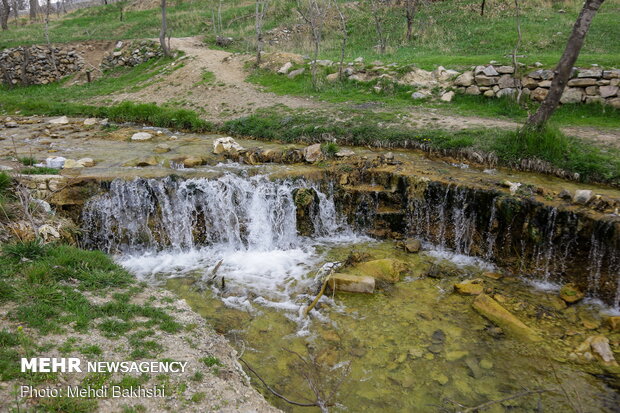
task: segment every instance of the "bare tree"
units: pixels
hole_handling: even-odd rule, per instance
[[[11,3],[14,16],[14,17],[16,21],[19,17],[19,8],[17,0],[12,0],[12,3]]]
[[[314,47],[313,59],[311,69],[313,87],[318,90],[317,67],[317,61],[322,40],[324,22],[329,8],[329,0],[297,0],[298,7],[298,11],[308,26],[309,26]]]
[[[480,10],[480,15],[483,16],[484,16],[484,12],[485,8],[486,0],[482,0]]]
[[[519,67],[517,59],[517,53],[522,41],[522,37],[520,17],[520,13],[519,0],[514,0],[515,4],[515,21],[517,33],[517,41],[514,48],[512,56],[512,60],[513,66],[514,71],[513,76],[516,88],[517,88],[517,94],[516,101],[520,102],[523,89],[519,74]]]
[[[420,0],[405,0],[404,4],[405,8],[406,26],[407,24],[406,38],[409,43],[412,37],[413,31],[413,24],[415,16],[417,12]]]
[[[163,53],[165,57],[170,57],[170,51],[168,46],[166,42],[167,24],[167,18],[166,13],[167,11],[166,0],[161,0],[161,28],[159,38],[160,43]]]
[[[269,5],[268,0],[256,0],[255,5],[255,22],[256,44],[256,67],[259,67],[261,62],[261,55],[263,48],[263,30],[264,20],[268,6]]]
[[[2,0],[0,3],[0,25],[3,31],[8,30],[8,19],[10,14],[11,8],[9,3],[8,0]]]
[[[382,8],[385,7],[381,5],[378,0],[368,0],[370,5],[370,9],[375,25],[375,29],[377,34],[378,40],[378,50],[380,54],[384,54],[386,50],[387,44],[387,40],[384,28],[384,23],[385,17]]]
[[[344,79],[344,75],[343,71],[344,65],[345,53],[348,39],[347,22],[346,17],[342,11],[338,2],[339,1],[334,1],[334,5],[338,15],[339,21],[339,26],[341,34],[341,49],[339,65],[338,69],[339,79],[342,80]]]
[[[569,38],[564,52],[559,62],[554,71],[554,77],[547,96],[534,115],[530,116],[525,126],[527,129],[541,129],[547,122],[558,106],[565,87],[569,79],[573,67],[578,57],[591,23],[599,8],[603,4],[604,0],[586,0],[573,28],[573,30]]]
[[[31,22],[35,21],[37,17],[38,8],[39,8],[38,0],[29,0],[29,17]]]

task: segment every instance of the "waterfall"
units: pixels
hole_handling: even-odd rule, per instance
[[[311,217],[317,235],[330,236],[342,229],[342,222],[338,217],[332,198],[308,182],[301,180],[272,181],[263,176],[245,178],[230,173],[217,179],[200,178],[184,180],[169,177],[162,179],[136,179],[132,181],[116,180],[111,183],[109,191],[87,202],[82,213],[83,226],[85,230],[83,241],[86,246],[110,252],[133,253],[142,251],[185,250],[203,246],[224,245],[231,249],[260,251],[297,248],[300,244],[300,238],[297,234],[296,208],[293,198],[294,190],[300,188],[313,188],[319,201],[317,211]]]

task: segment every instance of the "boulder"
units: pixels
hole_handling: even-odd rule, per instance
[[[592,197],[594,193],[590,190],[576,190],[574,195],[573,198],[573,202],[575,203],[584,205],[588,203]]]
[[[538,88],[534,89],[530,95],[530,99],[541,102],[544,101],[549,92],[548,89],[542,88]]]
[[[92,126],[98,123],[98,120],[95,118],[88,118],[84,120],[83,125],[86,126]]]
[[[524,88],[531,89],[535,89],[539,87],[539,83],[538,81],[534,79],[529,77],[526,77],[522,79],[522,85]]]
[[[58,169],[62,169],[66,160],[66,158],[62,157],[51,157],[46,159],[46,166],[49,168]]]
[[[396,259],[388,258],[381,259],[364,262],[357,265],[354,268],[355,273],[358,274],[389,282],[396,282],[400,280],[400,276],[407,272],[408,268],[405,262]]]
[[[422,245],[420,240],[416,239],[407,239],[404,244],[404,246],[405,250],[409,253],[416,253],[418,252],[422,249]]]
[[[289,79],[293,79],[301,75],[305,72],[305,68],[300,68],[290,72],[287,76]]]
[[[519,83],[519,81],[511,76],[509,75],[504,75],[499,78],[498,85],[501,88],[514,88],[518,87]]]
[[[423,91],[415,91],[417,92],[413,92],[411,96],[415,100],[425,99],[430,97],[431,96],[429,92]]]
[[[283,66],[278,69],[277,73],[280,74],[288,74],[291,69],[293,66],[294,65],[290,62],[286,62]]]
[[[49,120],[48,123],[53,124],[68,124],[69,122],[67,116],[63,116],[61,117]]]
[[[604,71],[602,77],[605,79],[616,79],[620,78],[620,69],[615,69],[611,70],[608,70]]]
[[[317,143],[304,148],[303,153],[305,161],[310,163],[315,162],[322,159],[323,158],[323,154],[321,149],[321,145]]]
[[[583,299],[585,295],[576,285],[572,283],[568,283],[563,286],[560,291],[560,298],[566,302],[570,304],[575,303]]]
[[[610,329],[615,332],[620,332],[620,316],[612,316],[607,319],[607,323]]]
[[[347,149],[341,149],[334,155],[338,158],[347,158],[355,155],[355,152],[351,150]]]
[[[489,65],[482,70],[482,73],[487,76],[496,76],[500,74],[495,70],[494,66],[490,65]]]
[[[583,89],[579,88],[573,88],[567,87],[564,91],[560,100],[560,102],[564,104],[568,104],[581,103],[584,97],[584,93]]]
[[[460,283],[454,285],[454,290],[460,294],[465,295],[478,295],[483,293],[484,287],[484,283],[482,279],[474,279],[470,280],[466,280]]]
[[[541,338],[530,328],[524,324],[524,323],[493,299],[485,294],[480,294],[475,299],[473,303],[473,308],[486,318],[506,331],[516,336],[533,341],[540,341]]]
[[[554,71],[550,70],[541,69],[530,73],[528,76],[534,79],[541,80],[549,80],[553,79],[554,75]]]
[[[486,97],[493,97],[495,96],[495,92],[492,90],[487,90],[482,94]]]
[[[513,66],[509,66],[503,65],[505,66],[501,66],[496,69],[499,74],[513,74],[514,72],[514,68]]]
[[[417,68],[414,68],[413,70],[407,73],[401,78],[399,82],[408,85],[420,88],[431,88],[438,85],[438,83],[434,76],[432,72]]]
[[[337,81],[339,77],[339,73],[333,73],[326,76],[326,80],[331,83],[335,82]]]
[[[471,85],[466,88],[465,93],[469,95],[478,95],[481,93],[480,88],[476,85]]]
[[[202,158],[194,156],[190,156],[190,157],[184,159],[183,162],[183,166],[186,168],[194,168],[194,167],[202,165],[204,161],[203,160]]]
[[[612,366],[617,367],[618,365],[609,344],[609,340],[606,336],[599,335],[588,337],[575,351],[584,355],[587,353],[591,352],[597,355],[597,356],[605,366]]]
[[[585,70],[581,70],[577,75],[578,78],[591,78],[589,77],[599,78],[603,76],[603,72],[602,69],[589,69]]]
[[[483,75],[479,75],[475,76],[475,81],[478,86],[492,86],[497,84],[499,79],[498,77],[490,77]]]
[[[154,152],[159,154],[168,152],[171,150],[169,145],[162,143],[163,144],[159,144],[154,148]]]
[[[153,135],[147,132],[139,132],[134,134],[133,134],[131,138],[132,141],[147,141],[152,139],[153,137]]]
[[[597,79],[589,78],[575,78],[577,79],[572,79],[567,82],[567,86],[572,87],[582,87],[593,86],[597,85]]]
[[[444,102],[451,102],[454,97],[455,93],[452,91],[450,91],[445,93],[441,96],[440,100]]]
[[[517,92],[518,91],[514,88],[502,88],[504,89],[500,89],[496,94],[496,97],[500,98],[501,97],[508,96],[512,96],[516,94]]]
[[[620,97],[618,97],[616,98],[606,99],[605,103],[615,108],[620,109]]]
[[[602,98],[606,98],[613,97],[617,95],[618,95],[620,87],[616,86],[601,86],[599,89],[600,95]]]
[[[246,150],[242,146],[235,141],[232,137],[225,137],[221,138],[218,138],[213,141],[213,154],[237,153],[241,151]]]
[[[455,79],[454,84],[457,86],[468,87],[472,85],[473,85],[474,80],[474,76],[473,72],[469,71],[467,71],[462,74]]]
[[[92,158],[86,157],[87,158],[82,158],[77,161],[78,163],[79,164],[80,164],[84,167],[91,167],[95,166],[96,163],[95,162]]]
[[[331,275],[328,282],[329,287],[334,291],[339,291],[361,293],[373,293],[375,286],[375,280],[373,277],[365,276],[360,276],[348,274],[337,273]]]

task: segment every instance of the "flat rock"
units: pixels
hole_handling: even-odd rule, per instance
[[[153,137],[153,135],[147,132],[138,132],[134,134],[133,134],[131,138],[132,141],[147,141],[152,139]]]
[[[168,152],[171,150],[170,146],[164,143],[160,144],[159,144],[154,148],[154,152],[159,154]]]
[[[360,293],[373,293],[375,286],[375,278],[367,276],[362,276],[347,274],[337,273],[330,276],[328,283],[330,287],[333,291],[340,291]]]
[[[287,76],[289,79],[293,79],[297,77],[305,72],[305,68],[299,68],[301,69],[297,69],[290,72]]]
[[[568,283],[563,286],[560,290],[560,298],[567,303],[571,304],[579,301],[583,299],[585,295],[576,285],[572,283]]]
[[[87,158],[82,158],[77,161],[77,163],[82,165],[84,167],[91,167],[95,166],[96,163],[95,162],[92,158],[86,157]]]
[[[193,156],[186,158],[183,161],[183,166],[186,168],[191,168],[202,165],[203,163],[203,159],[199,157]]]
[[[593,193],[591,190],[576,190],[574,195],[573,198],[573,202],[579,204],[585,205],[586,204],[592,199]]]
[[[404,244],[404,246],[405,250],[409,253],[416,253],[420,251],[422,247],[421,241],[417,239],[407,239]]]
[[[482,279],[474,279],[470,280],[466,280],[460,283],[454,285],[454,290],[460,294],[465,295],[478,295],[483,293],[484,287],[484,283]]]
[[[88,118],[84,120],[83,125],[87,126],[91,126],[97,124],[98,122],[99,121],[95,118]]]
[[[68,124],[69,122],[67,116],[63,116],[61,117],[49,120],[48,123],[53,124]]]
[[[502,329],[522,338],[532,341],[540,341],[541,339],[535,332],[497,302],[492,298],[485,294],[479,294],[473,302],[473,308],[483,316],[491,321]]]
[[[444,102],[451,102],[455,94],[453,91],[450,91],[445,93],[441,96],[440,100]]]
[[[407,272],[408,268],[405,262],[395,259],[387,258],[364,262],[359,264],[354,267],[353,270],[356,274],[367,276],[389,282],[396,282],[400,280],[401,275]]]

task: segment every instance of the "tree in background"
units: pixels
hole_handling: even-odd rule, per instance
[[[37,13],[39,8],[38,0],[29,0],[29,17],[31,22],[35,21],[37,17]]]
[[[378,42],[377,48],[380,54],[384,54],[386,50],[387,46],[387,36],[384,29],[385,21],[385,17],[383,8],[387,6],[379,4],[379,0],[367,0],[369,4],[370,8],[370,12],[374,21],[375,25],[375,30],[377,34]]]
[[[298,11],[310,29],[313,44],[314,48],[311,69],[313,87],[318,90],[317,67],[317,62],[323,35],[323,28],[330,4],[330,0],[297,0]]]
[[[167,11],[166,0],[161,0],[161,28],[159,38],[160,43],[163,53],[165,57],[170,57],[170,51],[168,46],[166,42],[167,26],[167,18],[166,13]]]
[[[261,55],[263,47],[263,31],[264,19],[267,11],[268,5],[268,0],[256,0],[255,5],[255,22],[256,44],[256,67],[259,67],[261,62]]]
[[[345,53],[348,39],[347,20],[345,15],[341,9],[338,1],[334,1],[335,8],[338,15],[339,23],[339,27],[341,34],[341,48],[340,59],[338,69],[339,78],[341,81],[344,80],[344,65]]]
[[[0,25],[3,31],[4,30],[8,30],[8,19],[10,14],[11,8],[9,3],[8,0],[1,0],[0,3]]]
[[[413,29],[413,25],[414,19],[419,7],[423,0],[404,0],[405,16],[407,29],[406,34],[406,38],[409,43],[412,39]]]
[[[580,13],[575,23],[564,52],[559,62],[554,71],[554,77],[547,96],[536,112],[536,113],[530,116],[525,126],[528,129],[539,129],[543,128],[558,106],[565,87],[570,77],[574,65],[578,57],[593,19],[604,0],[586,0]]]

